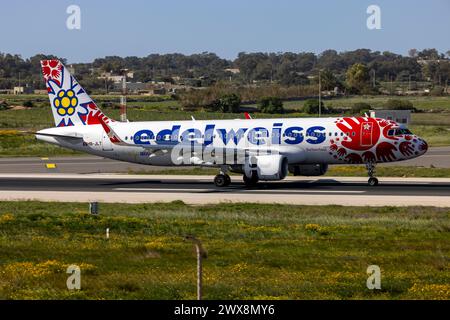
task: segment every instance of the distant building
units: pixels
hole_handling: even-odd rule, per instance
[[[138,82],[127,82],[126,84],[127,92],[130,94],[156,95],[165,95],[170,88],[171,84],[162,82],[161,83],[151,82],[146,83]],[[113,87],[113,91],[120,92],[122,89],[122,83],[114,83]]]
[[[73,75],[75,75],[76,74],[75,69],[73,65],[71,65],[67,68],[69,72]]]
[[[115,83],[120,83],[123,81],[124,75],[115,75],[111,72],[104,72],[98,77],[96,78],[101,79],[103,79],[111,81]],[[128,79],[132,79],[134,77],[134,73],[133,72],[129,72],[125,75]]]
[[[139,91],[148,90],[149,88],[148,84],[140,82],[127,82],[126,84],[127,92],[130,93],[138,93]],[[114,82],[113,86],[113,90],[116,91],[122,91],[122,81],[118,82]]]
[[[15,95],[26,94],[30,94],[34,93],[34,89],[29,86],[17,86],[13,88],[13,94]]]
[[[33,91],[34,94],[43,95],[47,95],[48,93],[48,91],[44,89],[42,90],[37,89]]]
[[[148,92],[147,94],[150,95],[165,95],[167,91],[166,90],[165,88],[151,88]]]
[[[240,69],[238,68],[228,68],[223,71],[229,72],[233,74],[238,74],[240,73]]]
[[[446,61],[449,61],[445,59],[425,59],[419,58],[418,60],[417,58],[417,63],[421,65],[427,65],[431,63],[438,63]]]
[[[407,125],[410,124],[411,120],[411,110],[370,110],[370,117],[375,118],[381,118],[398,122],[399,124],[403,124]]]

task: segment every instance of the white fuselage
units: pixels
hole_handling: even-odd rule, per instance
[[[67,148],[108,158],[135,163],[166,166],[175,164],[169,152],[146,148],[149,145],[186,143],[187,142],[206,147],[234,149],[267,149],[276,150],[287,157],[289,164],[318,164],[362,163],[371,156],[377,162],[386,162],[410,159],[425,153],[426,149],[421,144],[427,145],[422,139],[410,133],[394,135],[386,130],[385,119],[359,118],[308,118],[211,120],[130,122],[114,122],[112,126],[121,139],[131,145],[120,145],[112,143],[101,125],[70,126],[45,129],[39,132],[52,134],[69,135],[77,134],[83,137],[82,139],[68,139],[49,136],[35,135],[38,139]],[[401,128],[396,124],[389,127],[396,128]],[[405,150],[409,143],[411,150]]]

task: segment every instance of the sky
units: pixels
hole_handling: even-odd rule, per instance
[[[450,50],[450,0],[312,0],[308,1],[292,0],[135,0],[119,1],[93,0],[42,0],[38,1],[20,0],[0,0],[0,52],[18,54],[25,58],[40,53],[51,54],[68,59],[68,63],[89,62],[96,58],[113,55],[142,57],[154,53],[179,53],[188,54],[206,52],[213,52],[224,58],[234,59],[239,52],[310,52],[319,53],[327,49],[343,51],[365,48],[381,51],[389,51],[406,55],[409,49],[437,48],[441,53]],[[366,12],[369,5],[378,5],[381,12],[381,29],[368,29],[366,22],[370,15]],[[66,11],[71,4],[80,7],[80,29],[69,30],[65,24],[70,15]]]

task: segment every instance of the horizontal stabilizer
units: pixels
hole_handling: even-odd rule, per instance
[[[28,132],[22,131],[22,133],[37,135],[53,137],[60,138],[80,139],[83,139],[83,136],[79,134],[75,133],[66,135],[56,134],[47,133],[37,132]]]

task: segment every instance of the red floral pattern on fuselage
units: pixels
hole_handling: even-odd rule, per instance
[[[408,159],[422,154],[427,150],[428,146],[425,141],[414,135],[410,134],[392,134],[392,130],[398,129],[399,125],[395,121],[377,118],[359,117],[345,117],[336,119],[335,123],[337,131],[330,140],[329,154],[333,159],[352,164],[365,163],[388,162]]]

